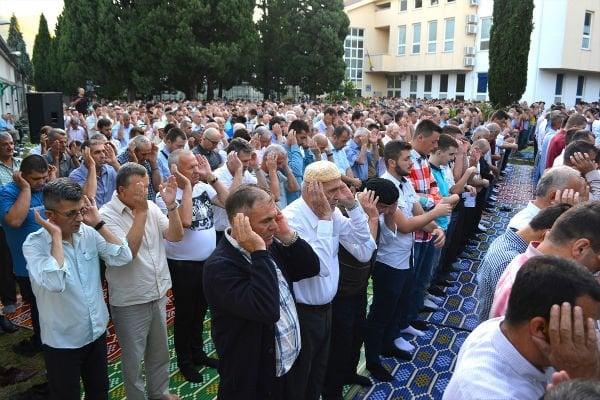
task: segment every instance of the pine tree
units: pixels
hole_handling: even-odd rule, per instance
[[[528,56],[530,45],[530,37],[533,27],[532,21],[534,5],[533,0],[507,0],[494,2],[493,13],[493,22],[490,34],[489,63],[489,76],[488,81],[490,100],[497,107],[505,107],[519,100],[526,89]]]
[[[47,21],[43,13],[41,14],[39,23],[38,32],[35,38],[32,60],[33,66],[33,82],[37,91],[47,91],[52,90],[50,77],[51,73],[51,55],[52,39],[49,32]]]
[[[27,82],[33,78],[33,70],[30,58],[27,52],[26,47],[16,16],[13,14],[10,20],[9,33],[7,41],[7,45],[11,51],[17,51],[21,53],[17,58],[17,62],[24,81]]]

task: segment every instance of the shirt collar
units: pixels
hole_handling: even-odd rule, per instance
[[[131,214],[133,214],[131,209],[120,200],[116,191],[115,191],[112,196],[111,203],[112,203],[112,207],[116,210],[118,214],[122,214],[126,211],[127,211]]]
[[[231,233],[231,228],[227,228],[224,232],[224,234],[225,238],[229,241],[232,246],[239,251],[248,262],[251,262],[251,256],[249,252],[240,246],[238,242],[231,236],[230,231]]]
[[[387,179],[393,182],[397,187],[401,187],[403,184],[403,183],[407,182],[406,178],[403,177],[399,180],[387,171],[383,174],[382,174],[381,178]]]

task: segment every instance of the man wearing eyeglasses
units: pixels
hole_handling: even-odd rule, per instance
[[[100,257],[115,267],[123,266],[133,259],[125,237],[119,238],[109,230],[101,218],[94,199],[84,195],[80,186],[70,178],[60,178],[44,186],[43,193],[46,219],[42,218],[39,210],[34,210],[35,221],[43,227],[29,235],[23,246],[23,252],[26,260],[32,288],[40,309],[40,324],[44,355],[51,397],[58,399],[74,399],[80,397],[80,378],[87,398],[93,399],[108,398],[108,385],[106,331],[109,316],[102,289],[99,265]]]
[[[216,128],[209,128],[205,130],[199,143],[193,150],[194,153],[202,155],[206,157],[208,161],[210,166],[213,171],[223,165],[223,161],[220,156],[217,148],[221,139],[221,135]]]

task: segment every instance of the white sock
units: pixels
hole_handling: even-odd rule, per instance
[[[395,346],[399,349],[407,352],[411,352],[414,351],[415,347],[402,337],[397,337],[394,341]]]
[[[408,325],[408,327],[400,331],[401,333],[408,334],[419,337],[421,337],[425,335],[425,332],[418,330],[410,325]]]

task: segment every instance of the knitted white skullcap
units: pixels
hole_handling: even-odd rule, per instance
[[[316,162],[309,164],[306,169],[303,178],[304,182],[313,182],[317,181],[322,183],[332,181],[341,177],[341,174],[337,167],[334,163],[327,161],[316,161]]]

